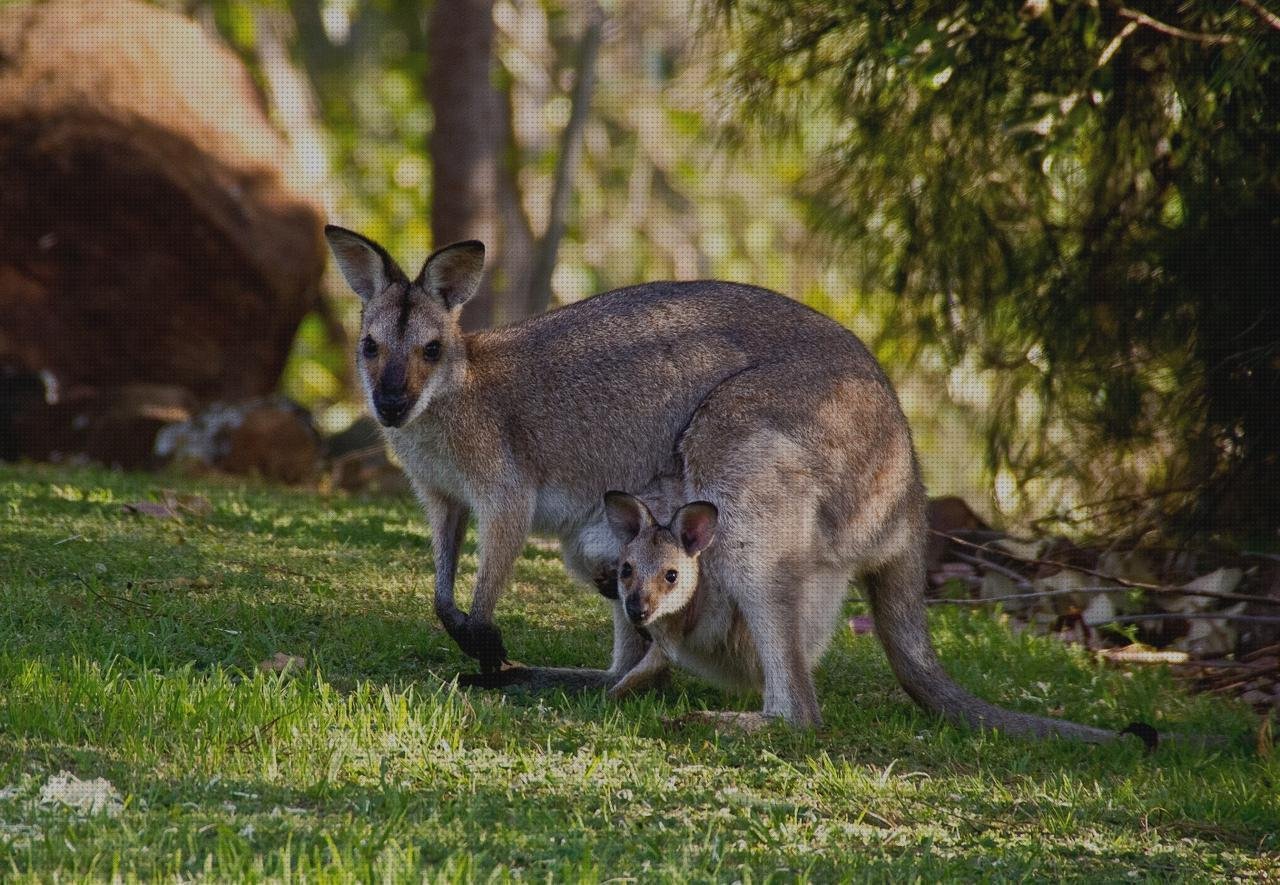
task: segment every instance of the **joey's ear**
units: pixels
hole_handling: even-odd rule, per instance
[[[686,553],[691,556],[703,550],[712,542],[718,523],[718,510],[713,504],[703,501],[697,501],[682,506],[672,518],[670,530],[679,540]]]
[[[392,282],[408,283],[405,274],[382,247],[361,235],[334,225],[325,225],[325,236],[338,265],[350,287],[365,302],[379,294]]]
[[[484,268],[485,246],[475,239],[445,246],[428,257],[418,277],[418,283],[429,293],[439,295],[449,310],[457,309],[473,296],[479,287]]]
[[[619,491],[609,491],[604,495],[606,516],[611,529],[621,545],[629,544],[643,530],[653,525],[655,520],[644,502],[632,495]]]

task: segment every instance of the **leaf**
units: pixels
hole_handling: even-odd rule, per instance
[[[1042,601],[1019,598],[1029,592],[1025,586],[1021,586],[1003,572],[988,571],[983,574],[978,596],[983,599],[1002,598],[1001,604],[1007,612],[1018,613],[1034,610]]]
[[[197,517],[206,517],[212,513],[214,507],[208,499],[200,495],[180,494],[171,490],[163,490],[159,495],[159,501],[145,501],[131,502],[123,505],[123,512],[160,519],[170,519],[177,518],[185,514]]]
[[[1199,577],[1184,585],[1184,589],[1188,590],[1227,593],[1234,591],[1243,578],[1243,570],[1238,568],[1221,568],[1213,572]]]
[[[991,545],[1019,559],[1026,560],[1034,560],[1039,558],[1044,551],[1048,543],[1047,539],[1034,539],[1030,541],[1023,541],[1009,537],[994,540]]]
[[[872,617],[867,615],[859,615],[850,619],[849,626],[855,635],[874,634],[874,622]]]
[[[1236,631],[1225,618],[1193,619],[1187,634],[1174,642],[1172,647],[1185,651],[1194,656],[1203,657],[1212,657],[1222,655],[1234,650],[1236,643]],[[1234,615],[1242,613],[1248,603],[1242,602],[1220,612],[1224,615]]]
[[[38,802],[45,805],[62,805],[85,814],[105,814],[111,817],[118,815],[123,809],[122,796],[107,779],[81,780],[71,773],[64,770],[55,775],[51,775],[40,790]]]
[[[1221,568],[1211,573],[1199,577],[1182,586],[1184,590],[1218,593],[1232,592],[1239,584],[1243,576],[1243,570],[1236,568]],[[1175,594],[1161,594],[1158,598],[1158,602],[1165,611],[1177,613],[1190,613],[1207,611],[1216,601],[1211,597]]]
[[[147,516],[159,519],[171,519],[177,517],[177,512],[165,504],[153,502],[140,501],[125,504],[122,508],[124,512],[135,515]]]
[[[1067,591],[1064,595],[1048,598],[1055,609],[1064,613],[1073,608],[1083,607],[1092,601],[1084,594],[1079,595],[1069,592],[1088,587],[1106,586],[1108,582],[1073,569],[1063,568],[1053,574],[1035,579],[1032,583],[1033,589],[1038,592],[1053,591]]]
[[[1154,585],[1159,583],[1154,567],[1149,558],[1140,551],[1130,551],[1128,552],[1103,552],[1098,559],[1097,570],[1120,581],[1130,583]]]
[[[1103,659],[1115,663],[1157,663],[1176,664],[1186,662],[1189,658],[1186,652],[1173,650],[1158,650],[1142,644],[1135,643],[1127,646],[1100,650],[1100,654]]]
[[[1081,618],[1085,625],[1094,626],[1112,621],[1116,615],[1116,609],[1110,594],[1104,593],[1094,594],[1082,613]]]
[[[277,652],[270,658],[262,661],[257,665],[259,670],[264,672],[287,673],[292,673],[305,667],[305,657],[289,655],[282,652]]]

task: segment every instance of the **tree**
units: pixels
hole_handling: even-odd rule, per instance
[[[1259,490],[1280,487],[1280,274],[1280,125],[1273,96],[1280,95],[1280,20],[1257,4],[1162,3],[1143,13],[1113,2],[1026,2],[1020,10],[1002,3],[893,5],[803,0],[727,0],[726,8],[743,54],[731,75],[755,117],[820,147],[806,186],[818,219],[839,241],[857,247],[870,285],[891,288],[901,299],[896,334],[944,345],[953,364],[994,372],[996,391],[987,434],[991,468],[1009,470],[1023,484],[1066,477],[1106,498],[1132,492],[1135,503],[1159,493],[1163,512],[1184,528],[1274,529],[1277,511]]]
[[[494,0],[437,0],[428,25],[429,70],[426,90],[434,115],[430,144],[433,175],[431,218],[433,239],[437,246],[464,239],[479,239],[486,243],[488,272],[479,294],[469,303],[463,323],[471,328],[505,324],[545,310],[550,300],[550,282],[572,190],[582,131],[589,105],[595,56],[603,29],[598,15],[587,25],[580,50],[571,114],[565,129],[545,233],[536,240],[523,207],[516,172],[517,145],[512,128],[508,93],[500,86],[501,72],[495,62]]]

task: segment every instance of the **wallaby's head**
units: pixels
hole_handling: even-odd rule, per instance
[[[646,625],[657,619],[680,611],[692,600],[699,581],[698,556],[713,540],[718,518],[717,508],[711,503],[700,501],[685,504],[676,511],[668,526],[659,524],[643,501],[628,493],[612,491],[605,494],[605,511],[610,526],[621,547],[618,563],[618,590],[628,616],[637,625]]]
[[[482,275],[485,249],[479,241],[460,242],[438,250],[427,259],[418,275],[412,282],[381,246],[354,232],[330,225],[325,230],[327,241],[347,282],[363,302],[361,332],[357,350],[357,368],[374,414],[384,426],[399,427],[417,418],[436,394],[463,373],[467,353],[459,321],[462,305],[476,292]]]

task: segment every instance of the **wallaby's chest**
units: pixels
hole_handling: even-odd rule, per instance
[[[474,488],[454,454],[445,435],[423,421],[407,430],[387,433],[388,442],[409,477],[416,487],[430,490],[469,504],[473,503]]]
[[[759,690],[762,685],[762,672],[757,651],[741,611],[727,594],[708,586],[699,587],[696,601],[684,610],[662,619],[650,627],[650,633],[665,655],[677,665],[723,688],[735,691]]]

